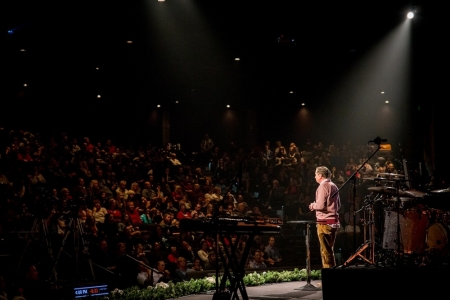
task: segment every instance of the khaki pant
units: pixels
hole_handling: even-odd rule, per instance
[[[337,228],[332,228],[331,226],[322,224],[317,224],[317,231],[320,244],[321,257],[322,261],[323,268],[330,268],[335,266],[336,264],[333,248],[335,243],[336,237]]]

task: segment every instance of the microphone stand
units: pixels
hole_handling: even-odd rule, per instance
[[[388,141],[386,140],[382,140],[381,138],[377,137],[372,142],[376,143],[378,146],[376,150],[364,161],[361,165],[341,186],[331,197],[332,198],[337,194],[338,194],[341,189],[346,186],[349,181],[353,179],[353,228],[354,246],[355,250],[356,248],[356,175],[373,156],[380,150],[381,146],[380,147],[381,141]]]

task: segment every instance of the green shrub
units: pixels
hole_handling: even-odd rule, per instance
[[[136,300],[153,299],[158,300],[171,299],[194,294],[202,293],[215,290],[215,284],[216,280],[215,276],[198,279],[191,279],[190,281],[186,281],[175,283],[159,283],[155,286],[141,289],[136,286],[122,290],[116,289],[110,292],[109,297],[105,297],[102,299],[125,300]],[[255,272],[244,275],[243,281],[245,286],[254,286],[263,285],[267,283],[276,283],[292,281],[303,281],[307,279],[307,273],[305,268],[300,270],[296,268],[292,271],[275,271]],[[321,270],[311,270],[311,279],[321,279]],[[227,286],[229,286],[229,280],[227,280]],[[221,278],[219,277],[219,283]]]

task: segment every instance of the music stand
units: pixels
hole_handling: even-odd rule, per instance
[[[310,224],[315,223],[317,222],[313,220],[293,220],[291,221],[287,221],[287,223],[296,224],[305,224],[306,226],[306,237],[305,241],[306,245],[306,264],[307,278],[307,282],[305,286],[298,288],[295,289],[297,290],[310,291],[317,291],[322,289],[311,284],[311,276],[310,255]]]

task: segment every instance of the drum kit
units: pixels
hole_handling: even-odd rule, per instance
[[[406,180],[402,174],[386,173],[381,173],[373,179],[377,182],[376,186],[367,187],[374,204],[381,203],[382,212],[379,213],[380,223],[378,230],[379,236],[383,240],[378,242],[379,258],[394,257],[412,257],[422,263],[431,261],[447,262],[450,258],[450,206],[450,188],[425,192],[411,189],[407,189]],[[377,244],[373,239],[372,243],[374,248]]]

